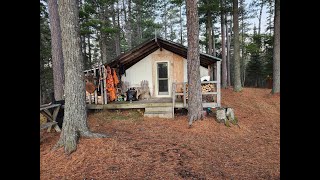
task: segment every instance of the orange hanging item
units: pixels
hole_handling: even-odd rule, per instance
[[[116,87],[119,82],[119,80],[116,73],[115,69],[113,69],[113,76],[114,84]]]
[[[108,91],[109,95],[109,97],[110,101],[114,101],[116,98],[116,90],[114,86],[114,80],[112,74],[111,69],[108,65],[106,69],[107,74],[106,83],[106,90]]]

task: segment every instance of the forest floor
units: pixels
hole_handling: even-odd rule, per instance
[[[116,111],[102,111],[88,114],[88,125],[92,131],[110,134],[112,138],[98,139],[91,139],[81,138],[76,151],[69,156],[65,155],[62,148],[55,151],[50,151],[59,138],[60,133],[43,131],[40,136],[45,139],[40,143],[40,176],[41,180],[62,179],[96,180],[101,179],[280,179],[280,95],[270,95],[270,89],[245,88],[242,92],[236,93],[229,89],[222,89],[222,105],[234,108],[240,127],[236,126],[227,127],[222,123],[217,123],[214,116],[208,116],[203,120],[194,122],[192,128],[188,129],[187,116],[181,113],[176,115],[175,119],[144,118],[141,112],[136,110]]]

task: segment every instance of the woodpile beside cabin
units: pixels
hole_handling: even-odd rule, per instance
[[[85,71],[86,78],[87,101],[89,109],[117,109],[140,108],[145,108],[145,116],[152,117],[157,117],[174,118],[174,108],[187,108],[187,91],[188,87],[187,76],[187,47],[161,38],[154,38],[141,44],[127,52],[115,58],[111,62],[90,70]],[[202,86],[203,102],[203,107],[208,107],[215,108],[221,106],[220,83],[220,79],[221,59],[204,53],[200,53],[200,74]]]

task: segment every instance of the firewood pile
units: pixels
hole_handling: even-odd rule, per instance
[[[215,92],[215,88],[213,83],[209,84],[211,83],[206,83],[208,84],[202,84],[202,92]]]
[[[201,85],[202,91],[202,93],[209,92],[216,92],[216,89],[214,84],[212,83],[205,83],[207,84],[203,84]],[[212,95],[204,95],[204,100],[209,101],[207,102],[212,102],[214,95],[210,94]],[[186,99],[188,99],[188,84],[186,84]],[[181,88],[181,92],[183,92],[183,88]]]

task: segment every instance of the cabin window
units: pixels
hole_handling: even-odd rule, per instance
[[[158,95],[167,95],[169,94],[168,87],[168,62],[160,62],[162,63],[157,63],[158,85]]]

